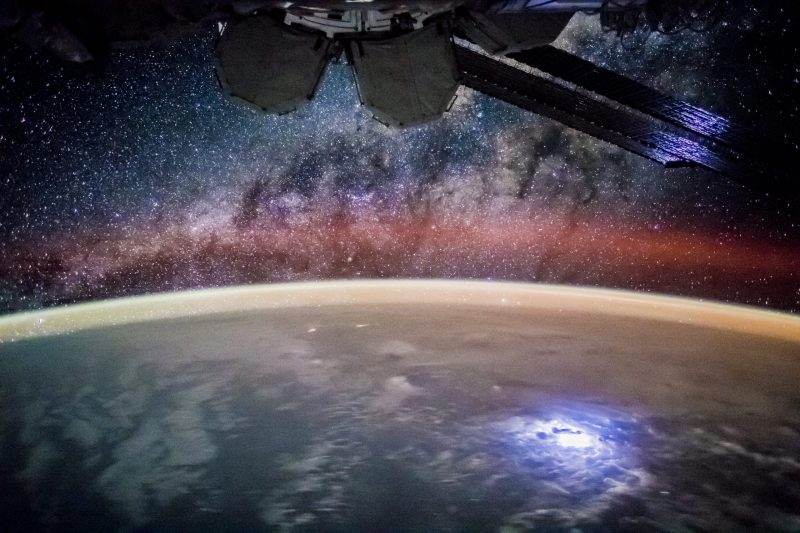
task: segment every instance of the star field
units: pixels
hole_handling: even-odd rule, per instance
[[[442,120],[402,131],[377,123],[360,105],[348,65],[331,64],[315,99],[299,112],[277,117],[257,113],[226,98],[218,88],[211,59],[215,35],[212,29],[168,46],[115,51],[104,72],[82,73],[14,45],[0,53],[0,308],[9,311],[130,294],[248,283],[339,278],[410,277],[499,279],[616,287],[716,299],[800,311],[800,211],[797,198],[757,195],[712,173],[689,169],[668,169],[555,123],[463,88],[450,112]],[[774,67],[771,56],[757,57],[751,44],[789,26],[769,9],[741,9],[748,17],[726,20],[710,33],[635,36],[628,42],[600,32],[597,18],[577,15],[556,45],[715,112],[767,129],[762,115],[797,119],[797,70]]]

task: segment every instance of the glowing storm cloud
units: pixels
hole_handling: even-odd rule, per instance
[[[613,494],[638,492],[646,486],[651,476],[646,472],[640,459],[640,440],[647,431],[636,417],[624,413],[578,408],[562,409],[549,412],[511,417],[497,423],[494,437],[518,471],[527,471],[532,478],[549,480],[546,490],[556,490],[556,495],[584,498],[587,503],[604,500]]]

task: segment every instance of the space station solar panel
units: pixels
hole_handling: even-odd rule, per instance
[[[271,113],[284,113],[292,111],[308,102],[313,96],[328,60],[329,41],[323,37],[299,31],[283,25],[267,16],[253,16],[228,24],[220,37],[216,50],[217,74],[223,89],[229,94]]]
[[[755,136],[725,118],[667,95],[567,52],[551,46],[545,46],[508,55],[513,59],[632,108],[698,134],[728,145],[747,146],[752,143]]]
[[[645,116],[619,109],[580,93],[569,90],[549,80],[533,75],[460,46],[455,47],[462,80],[464,85],[527,110],[546,116],[578,130],[669,166],[699,166],[718,172],[754,189],[781,191],[797,191],[797,184],[778,169],[774,169],[723,144],[671,125],[654,121]]]
[[[413,125],[440,117],[448,109],[458,87],[458,72],[451,40],[448,32],[432,24],[420,30],[390,39],[371,41],[366,40],[352,43],[350,53],[362,103],[382,122],[398,126]]]

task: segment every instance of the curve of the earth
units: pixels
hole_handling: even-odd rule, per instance
[[[484,281],[417,280],[358,280],[255,285],[130,297],[13,314],[0,318],[0,343],[103,327],[159,320],[271,309],[351,305],[362,306],[410,304],[515,308],[521,310],[550,310],[554,313],[576,312],[612,316],[640,318],[714,328],[764,336],[800,343],[800,317],[784,313],[754,309],[749,307],[628,291],[540,284]]]

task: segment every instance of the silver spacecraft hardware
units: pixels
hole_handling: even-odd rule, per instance
[[[716,114],[663,93],[551,45],[577,12],[596,13],[602,29],[624,35],[643,25],[654,31],[701,30],[716,23],[725,6],[721,0],[268,0],[78,0],[46,3],[9,0],[0,5],[0,36],[5,35],[75,63],[96,61],[110,45],[160,41],[217,23],[220,33],[215,52],[217,77],[224,92],[267,113],[287,114],[311,101],[330,61],[344,61],[352,68],[361,102],[376,119],[392,127],[407,127],[437,119],[446,113],[462,85],[561,123],[670,167],[693,166],[707,168],[758,191],[800,193],[800,183],[792,166],[800,157],[799,141],[772,124],[769,130],[756,132]]]

